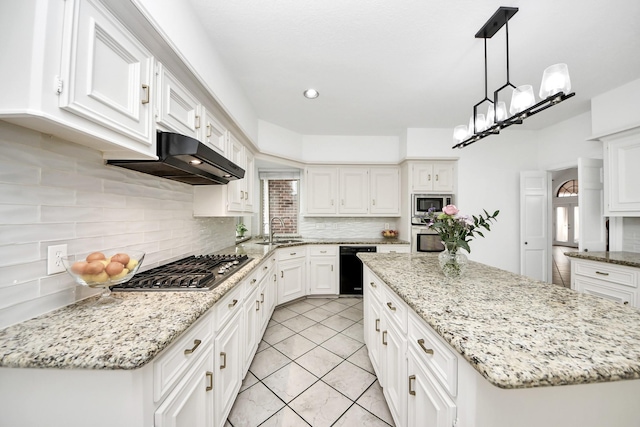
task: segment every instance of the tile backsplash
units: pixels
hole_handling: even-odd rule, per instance
[[[300,222],[299,229],[300,234],[306,238],[334,238],[338,236],[342,238],[382,238],[381,233],[387,223],[390,229],[396,229],[396,222],[397,218],[380,218],[376,217],[368,218],[342,218],[334,217],[330,218],[324,217],[319,218],[313,217],[303,217]],[[409,240],[409,236],[399,236],[400,239]]]
[[[640,253],[640,218],[636,217],[625,217],[623,220],[623,228],[624,232],[623,237],[623,246],[622,250],[624,251]]]
[[[69,254],[120,248],[139,249],[146,252],[143,270],[189,255],[215,251],[235,244],[235,218],[194,218],[192,186],[104,164],[101,152],[0,121],[0,328],[18,322],[71,303],[87,295],[87,288],[77,287],[66,272],[47,276],[46,266],[47,246],[67,243]]]

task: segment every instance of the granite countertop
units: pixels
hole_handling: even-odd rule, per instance
[[[640,378],[640,312],[636,309],[558,286],[533,280],[519,275],[470,261],[464,278],[448,281],[440,272],[435,254],[385,254],[359,253],[359,257],[374,272],[448,343],[459,353],[484,377],[494,385],[506,389],[602,382]]]
[[[301,242],[276,245],[261,245],[256,243],[262,240],[255,239],[215,252],[220,254],[233,253],[245,254],[254,259],[215,289],[204,292],[114,292],[114,296],[121,299],[121,303],[111,306],[94,306],[95,297],[59,309],[4,329],[0,331],[0,367],[91,369],[134,369],[142,367],[173,342],[230,290],[238,284],[260,264],[263,259],[278,248],[312,244],[409,244],[405,240],[381,239],[297,239]]]
[[[619,252],[611,251],[613,252],[565,252],[564,254],[568,257],[602,262],[640,268],[640,253],[628,252],[623,251]]]

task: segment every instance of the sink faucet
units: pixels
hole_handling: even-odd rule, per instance
[[[270,241],[269,239],[270,244],[273,244],[273,239],[275,232],[273,228],[273,222],[274,220],[278,220],[283,228],[285,227],[284,223],[282,219],[278,217],[273,217],[270,222]]]

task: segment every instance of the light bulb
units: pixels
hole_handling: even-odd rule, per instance
[[[459,125],[454,128],[453,135],[454,142],[458,143],[466,139],[468,135],[468,129],[466,125]]]
[[[495,123],[495,113],[494,104],[490,104],[487,111],[486,122],[487,127],[492,127]]]
[[[571,89],[571,83],[567,65],[563,63],[559,63],[548,67],[544,70],[539,95],[541,99],[544,99],[560,92],[569,93]]]
[[[517,114],[525,110],[535,104],[535,97],[533,93],[533,87],[530,85],[523,85],[514,89],[512,95],[510,110],[511,115]]]
[[[507,113],[506,104],[504,101],[500,101],[497,103],[496,112],[496,119],[495,117],[496,122],[504,121],[508,116]]]
[[[487,127],[486,123],[485,116],[484,114],[479,113],[477,114],[476,115],[476,132],[480,132],[484,131]]]

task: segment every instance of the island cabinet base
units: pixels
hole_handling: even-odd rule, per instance
[[[640,427],[640,409],[639,405],[640,387],[640,380],[632,380],[597,383],[518,389],[504,389],[496,387],[479,374],[469,363],[460,356],[458,362],[459,387],[456,399],[457,409],[457,426],[474,427],[610,427]]]

